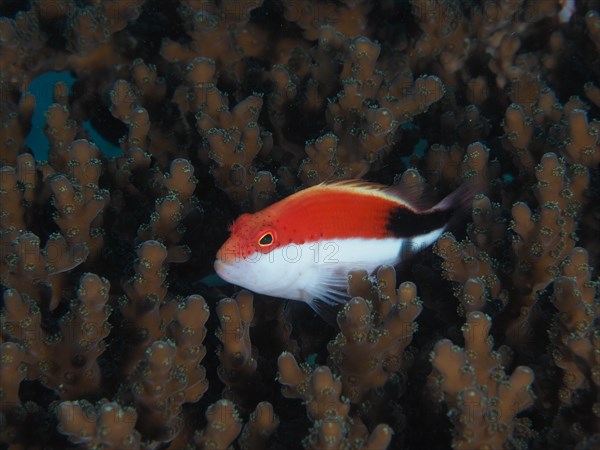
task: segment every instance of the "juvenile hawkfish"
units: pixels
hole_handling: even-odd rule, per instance
[[[347,275],[350,270],[363,269],[370,274],[383,264],[393,265],[433,243],[444,231],[448,223],[457,211],[470,207],[472,196],[466,188],[460,188],[432,207],[421,208],[398,188],[359,181],[346,181],[314,186],[296,193],[254,214],[242,214],[230,228],[231,235],[218,252],[214,266],[219,276],[230,283],[267,295],[306,302],[324,317],[331,308],[347,301]]]

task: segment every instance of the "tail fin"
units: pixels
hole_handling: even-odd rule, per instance
[[[437,204],[431,208],[430,212],[441,211],[446,211],[450,212],[449,221],[445,228],[447,230],[468,217],[471,211],[474,198],[479,192],[478,188],[470,183],[465,182],[454,191],[448,195]]]
[[[436,205],[431,210],[444,209],[444,210],[449,209],[457,211],[463,210],[470,210],[473,199],[477,193],[477,188],[466,182],[462,184],[455,190],[444,198]]]

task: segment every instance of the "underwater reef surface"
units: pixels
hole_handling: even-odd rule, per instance
[[[0,443],[10,449],[383,449],[388,448],[531,449],[600,448],[600,315],[597,277],[600,261],[600,1],[522,0],[473,2],[454,0],[369,1],[95,0],[10,0],[0,3],[0,280],[2,288],[0,342]],[[477,192],[471,212],[428,249],[398,267],[348,274],[351,299],[337,315],[337,327],[329,326],[307,308],[234,288],[215,278],[212,264],[233,220],[241,213],[258,211],[300,189],[326,181],[354,178],[398,185],[438,201],[462,184]],[[48,143],[29,134],[41,130]]]

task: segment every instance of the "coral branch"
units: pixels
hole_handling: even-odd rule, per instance
[[[501,354],[492,350],[494,340],[488,335],[491,324],[490,318],[479,312],[470,312],[467,316],[467,321],[463,328],[465,343],[465,349],[454,346],[450,340],[438,341],[431,355],[433,370],[430,380],[437,400],[447,404],[454,427],[453,448],[479,448],[486,446],[493,448],[500,448],[508,442],[522,442],[529,437],[526,433],[527,421],[514,417],[519,413],[532,405],[534,398],[531,387],[534,377],[533,372],[529,367],[518,366],[510,377],[505,374]]]

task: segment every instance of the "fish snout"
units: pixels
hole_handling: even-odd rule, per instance
[[[232,237],[224,243],[218,251],[216,255],[216,259],[221,261],[227,265],[231,265],[239,263],[245,260],[256,252],[256,249],[244,242],[234,237]]]
[[[235,278],[232,273],[232,268],[226,263],[222,260],[217,258],[214,262],[213,266],[218,276],[222,279],[228,282],[235,284]]]
[[[225,263],[221,260],[217,258],[218,259],[215,259],[213,266],[217,274],[220,276],[225,272]]]
[[[221,247],[218,251],[216,255],[215,267],[217,263],[227,264],[231,264],[235,261],[236,257],[235,253],[231,251],[224,247]]]

